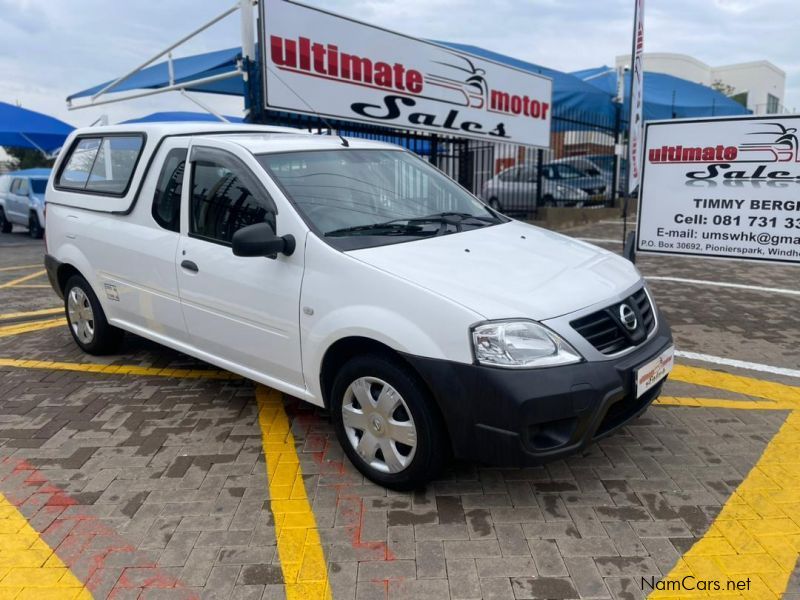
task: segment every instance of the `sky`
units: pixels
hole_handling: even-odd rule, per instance
[[[232,0],[136,0],[0,0],[0,100],[53,115],[75,126],[89,125],[105,115],[111,123],[161,110],[200,110],[176,92],[133,101],[77,111],[67,111],[65,99],[69,94],[119,76],[234,4]],[[634,0],[305,0],[311,4],[418,37],[468,43],[563,71],[613,64],[616,55],[630,52]],[[683,52],[712,65],[766,59],[787,72],[786,106],[800,108],[800,56],[796,25],[800,22],[800,0],[646,0],[646,52]],[[236,46],[240,43],[239,16],[235,13],[175,53],[175,57]],[[243,99],[201,94],[197,97],[225,114],[241,115]]]

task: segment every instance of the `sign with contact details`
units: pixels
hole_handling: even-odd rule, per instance
[[[646,127],[636,247],[640,252],[707,256],[800,264],[800,146],[797,141],[800,116],[715,118],[650,122]]]

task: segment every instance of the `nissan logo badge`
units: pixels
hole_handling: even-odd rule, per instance
[[[631,307],[626,302],[619,305],[619,314],[620,320],[627,330],[633,331],[637,328],[638,322],[636,315]]]

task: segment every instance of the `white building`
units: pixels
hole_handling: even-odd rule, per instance
[[[713,67],[688,55],[672,53],[644,53],[644,71],[648,71],[668,74],[711,87],[722,87],[721,91],[739,101],[755,114],[772,114],[786,112],[784,105],[786,73],[768,61],[764,60]],[[629,67],[630,55],[616,56],[616,68]]]

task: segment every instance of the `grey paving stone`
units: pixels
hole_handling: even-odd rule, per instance
[[[598,571],[591,557],[566,557],[565,561],[573,583],[581,598],[610,598],[611,596],[609,591]]]
[[[395,579],[404,579],[415,578],[416,574],[416,565],[415,561],[409,560],[394,560],[392,561],[365,561],[359,563],[358,572],[358,581],[381,581]]]
[[[447,572],[450,597],[454,599],[472,599],[481,597],[481,591],[477,568],[474,559],[446,559]]]
[[[479,577],[523,577],[528,576],[535,577],[538,573],[534,561],[532,557],[504,557],[502,558],[480,558],[475,561],[477,568]]]
[[[528,543],[539,574],[545,577],[564,577],[569,575],[565,564],[558,547],[555,541],[546,539],[530,539]]]
[[[480,579],[481,594],[484,600],[513,600],[515,597],[510,578],[499,577],[501,578],[484,578]]]
[[[415,537],[416,541],[434,540],[438,541],[449,540],[464,540],[469,539],[469,534],[466,525],[458,524],[438,525],[440,524],[424,524],[420,525],[415,525]]]
[[[525,599],[537,599],[541,598],[556,599],[571,599],[578,598],[578,593],[572,583],[568,578],[558,578],[546,577],[532,578],[528,577],[526,578],[512,578],[511,581],[515,598],[522,600]]]
[[[557,540],[557,544],[562,556],[567,557],[604,556],[616,556],[619,554],[612,540],[608,538],[583,538],[579,539],[567,538],[562,538]]]
[[[509,556],[529,555],[530,552],[522,526],[515,523],[495,523],[495,531],[502,555]]]
[[[496,539],[487,539],[485,540],[453,540],[444,542],[444,551],[446,559],[496,557],[501,556],[500,545]]]
[[[416,558],[417,578],[421,579],[426,578],[439,578],[447,576],[444,551],[444,543],[440,541],[431,540],[416,542]]]

